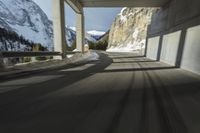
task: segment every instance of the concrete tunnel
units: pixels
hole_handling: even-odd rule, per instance
[[[67,2],[77,14],[77,21],[76,25],[77,33],[77,48],[79,51],[83,51],[84,35],[84,15],[83,8],[86,7],[149,7],[160,7],[159,11],[158,11],[153,15],[151,25],[149,25],[148,30],[147,40],[145,53],[146,57],[155,60],[159,61],[178,67],[200,74],[199,60],[200,56],[200,46],[199,44],[200,40],[199,36],[200,30],[200,0],[184,0],[186,1],[178,0],[140,0],[115,0],[115,3],[111,0],[103,0],[99,1],[93,0],[53,0],[53,11],[54,33],[54,45],[56,51],[63,53],[63,57],[65,57],[65,44],[64,17],[64,2]],[[60,58],[59,56],[55,58]]]
[[[0,75],[0,132],[5,133],[14,133],[18,132],[23,133],[61,133],[65,132],[72,133],[200,133],[200,75],[200,0],[53,0],[54,49],[56,53],[42,52],[39,54],[52,54],[57,60],[53,60],[53,66],[48,64],[37,69],[28,64],[28,69],[17,69],[13,72]],[[65,26],[64,2],[68,3],[76,13],[77,23],[76,22],[77,36],[76,41],[78,50],[83,53],[84,39],[84,7],[157,7],[161,8],[152,16],[151,24],[148,27],[146,39],[146,47],[144,55],[132,53],[91,51],[97,54],[100,58],[92,62],[88,62],[81,64],[65,64],[63,59],[69,51],[66,51]],[[25,53],[18,51],[17,56]],[[26,56],[30,54],[30,52],[26,52]],[[77,53],[81,56],[86,54]],[[11,54],[8,51],[7,55]]]

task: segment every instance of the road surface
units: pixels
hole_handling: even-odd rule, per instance
[[[100,53],[100,60],[96,62],[92,62],[81,66],[72,67],[68,66],[53,70],[33,74],[16,78],[11,78],[0,82],[0,133],[200,133],[200,76],[191,73],[168,65],[147,59],[144,57],[128,53]]]

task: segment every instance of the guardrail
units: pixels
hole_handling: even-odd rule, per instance
[[[61,56],[63,55],[59,52],[19,52],[5,51],[6,52],[2,51],[4,52],[0,52],[0,57],[3,58],[19,57],[30,57],[45,56]],[[71,54],[80,53],[78,52],[73,52],[69,51],[65,53],[67,54]]]

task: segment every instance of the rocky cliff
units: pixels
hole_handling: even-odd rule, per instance
[[[121,12],[116,18],[111,27],[109,35],[109,43],[107,52],[108,51],[118,51],[123,52],[140,51],[145,48],[145,44],[146,38],[147,28],[151,21],[151,18],[152,14],[158,9],[152,8],[123,8],[121,11]]]

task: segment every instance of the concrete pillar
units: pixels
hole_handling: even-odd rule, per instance
[[[81,14],[77,13],[76,28],[76,33],[77,31],[76,35],[77,33],[76,40],[76,49],[79,51],[84,52],[84,45],[85,41],[84,43],[85,36],[85,32],[84,21],[84,13],[79,13]]]
[[[147,29],[146,40],[144,54],[144,56],[147,57],[147,51],[148,45],[149,33],[151,26],[152,25],[148,25]]]
[[[53,0],[53,22],[54,38],[54,51],[61,52],[62,54],[62,56],[58,57],[54,57],[54,59],[61,59],[66,57],[66,48],[65,31],[65,25],[64,4],[64,0]]]
[[[144,57],[147,57],[147,53],[148,41],[149,38],[147,36],[146,39],[144,54]]]
[[[181,66],[181,65],[183,54],[185,42],[186,40],[185,41],[186,37],[187,29],[183,29],[181,33],[181,35],[178,49],[176,60],[176,67],[180,68]]]
[[[157,55],[157,59],[155,60],[160,61],[161,55],[162,46],[163,40],[163,35],[161,35],[159,41]]]

